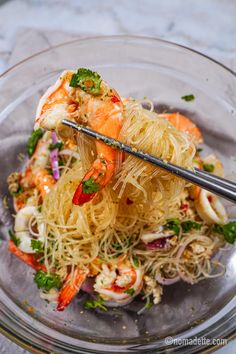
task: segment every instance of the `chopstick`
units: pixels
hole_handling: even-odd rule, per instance
[[[166,162],[155,156],[136,149],[115,139],[109,137],[93,130],[66,119],[62,121],[63,124],[72,128],[86,135],[95,139],[100,140],[104,143],[114,148],[118,149],[134,156],[140,159],[150,163],[179,177],[180,177],[209,191],[222,197],[232,202],[236,203],[236,183],[198,169],[191,171],[179,166]]]

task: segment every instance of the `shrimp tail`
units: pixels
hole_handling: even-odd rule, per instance
[[[46,268],[44,264],[40,264],[34,255],[23,252],[16,246],[12,240],[10,240],[9,243],[8,247],[9,251],[25,263],[37,271],[40,270],[46,271]]]
[[[88,274],[88,271],[81,270],[77,268],[73,274],[71,272],[68,276],[65,283],[59,292],[57,309],[58,311],[62,311],[68,306],[79,291]]]
[[[102,190],[111,179],[115,171],[116,165],[114,162],[98,158],[93,164],[91,168],[85,175],[83,179],[78,186],[75,192],[72,200],[73,204],[81,206],[86,203],[90,201],[94,198],[98,191]]]

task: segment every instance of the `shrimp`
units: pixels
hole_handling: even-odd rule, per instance
[[[113,306],[122,305],[129,303],[141,290],[143,285],[143,270],[140,268],[133,268],[129,261],[125,261],[115,266],[103,264],[101,273],[96,277],[94,288],[97,293],[105,300]]]
[[[49,193],[51,189],[56,182],[54,178],[49,173],[46,169],[48,163],[49,157],[49,146],[52,141],[51,138],[51,133],[47,132],[39,141],[33,155],[29,161],[25,171],[21,176],[19,183],[25,190],[24,192],[14,199],[15,210],[18,211],[27,204],[27,199],[30,195],[30,189],[35,188],[35,186],[43,200],[47,193]]]
[[[37,271],[40,270],[46,271],[46,268],[44,264],[40,264],[38,260],[34,257],[36,256],[32,254],[28,254],[22,251],[16,246],[12,240],[10,240],[8,246],[9,251],[16,256],[25,263]]]
[[[61,121],[65,118],[78,121],[81,124],[87,124],[93,129],[101,133],[117,139],[123,124],[123,104],[117,92],[111,88],[102,80],[98,74],[86,69],[79,69],[77,73],[69,71],[64,71],[54,86],[48,89],[41,99],[36,114],[36,127],[40,126],[51,131],[57,129]],[[82,205],[92,200],[96,194],[108,184],[117,169],[122,158],[122,154],[111,147],[99,141],[96,141],[97,157],[89,171],[85,175],[75,192],[72,202],[76,205]],[[81,83],[77,85],[77,81]]]
[[[29,224],[33,217],[34,218],[36,219],[37,231],[38,232],[34,232],[34,234],[35,238],[37,234],[37,239],[43,243],[44,243],[44,238],[45,228],[44,223],[40,222],[40,214],[35,206],[27,206],[23,208],[16,214],[14,229],[15,233],[17,237],[20,241],[20,243],[18,247],[22,252],[27,253],[35,253],[36,251],[32,249],[31,243],[32,237],[30,234],[30,226]]]
[[[66,280],[58,295],[58,302],[57,309],[58,311],[62,311],[68,306],[79,291],[88,274],[88,270],[82,270],[77,267],[73,273],[72,272],[68,275]]]
[[[167,113],[159,114],[159,116],[166,119],[178,130],[186,133],[193,138],[195,145],[197,145],[201,143],[203,143],[203,138],[200,129],[187,117],[177,112],[175,113]],[[192,186],[190,189],[190,196],[195,200],[199,198],[201,192],[201,188],[198,186]],[[201,159],[198,155],[193,162],[194,167],[200,168],[201,170],[202,166],[202,161]]]
[[[73,72],[71,71],[64,71],[53,86],[49,87],[45,94],[41,97],[36,113],[36,121],[35,128],[41,127],[47,130],[55,130],[58,124],[61,120],[65,118],[69,118],[69,114],[71,113],[71,108],[70,103],[72,103],[69,95],[70,89],[69,85]]]
[[[50,175],[46,169],[42,169],[38,171],[37,172],[34,177],[35,186],[39,192],[39,193],[43,200],[50,191],[52,187],[53,187],[56,182],[52,175]]]
[[[187,117],[177,112],[175,113],[167,113],[159,114],[159,116],[166,119],[178,130],[186,133],[192,137],[193,137],[194,141],[196,145],[203,142],[203,138],[200,129]]]

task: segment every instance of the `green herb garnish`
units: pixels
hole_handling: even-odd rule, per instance
[[[85,308],[88,309],[94,309],[99,308],[104,311],[107,311],[107,308],[103,305],[104,303],[104,299],[100,298],[102,297],[96,297],[98,298],[93,300],[91,299],[86,301],[84,305]]]
[[[219,234],[222,234],[227,242],[233,244],[236,240],[236,221],[232,221],[224,225],[220,225],[218,224],[214,225],[213,232],[215,232]]]
[[[63,142],[59,141],[54,144],[51,143],[49,146],[49,150],[51,151],[57,149],[60,151],[63,147],[64,146]]]
[[[182,221],[181,225],[183,232],[187,233],[188,232],[192,230],[192,229],[199,230],[201,229],[201,224],[194,221],[188,220],[183,222]]]
[[[100,189],[100,188],[99,184],[95,181],[93,177],[90,177],[90,178],[86,180],[83,182],[82,183],[82,189],[83,193],[88,194],[90,194],[98,192]]]
[[[84,68],[80,68],[77,72],[72,75],[72,78],[70,82],[70,86],[73,87],[78,87],[85,91],[85,92],[89,93],[93,95],[98,95],[102,92],[100,88],[102,80],[99,74],[88,69]]]
[[[64,161],[60,158],[58,160],[58,165],[60,166],[64,166],[65,165]],[[72,159],[73,159],[73,158],[72,157]],[[71,162],[72,164],[72,161]]]
[[[150,299],[149,296],[146,301],[146,303],[144,307],[144,308],[149,310],[153,305],[153,303]]]
[[[120,243],[116,242],[117,243],[113,243],[112,246],[115,250],[119,251],[122,250],[122,245]],[[127,239],[124,241],[124,247],[130,247],[132,243],[132,239],[131,237]]]
[[[43,243],[39,240],[32,239],[31,242],[31,246],[33,250],[34,250],[38,253],[43,253],[44,251]]]
[[[130,288],[125,291],[124,292],[129,295],[132,296],[134,295],[135,291],[133,288]]]
[[[12,192],[11,195],[15,197],[16,197],[23,193],[24,191],[23,187],[19,184],[18,188],[16,192]]]
[[[135,256],[132,257],[132,258],[134,266],[137,268],[139,268],[139,261],[137,257]]]
[[[120,251],[122,249],[122,245],[118,243],[113,243],[112,246],[115,250]]]
[[[28,154],[30,157],[32,156],[34,152],[38,142],[42,137],[44,133],[42,129],[41,128],[37,128],[39,129],[34,130],[31,135],[29,139],[28,138],[27,146],[27,150]]]
[[[19,247],[19,246],[21,242],[21,241],[15,234],[12,230],[10,230],[8,231],[10,238],[17,247]]]
[[[180,231],[180,220],[176,218],[171,219],[167,220],[166,226],[165,224],[164,227],[166,229],[172,230],[176,235],[179,235]]]
[[[184,100],[187,102],[193,101],[195,98],[196,97],[192,94],[188,94],[190,95],[185,95],[180,98]]]
[[[199,153],[203,151],[203,148],[198,148],[196,149],[197,153]]]
[[[53,288],[60,288],[61,284],[60,276],[56,274],[47,273],[41,270],[40,270],[35,274],[34,279],[35,283],[37,284],[38,288],[41,288],[47,291],[48,291]]]
[[[215,171],[214,170],[214,165],[212,164],[203,164],[203,167],[204,171],[211,172]]]

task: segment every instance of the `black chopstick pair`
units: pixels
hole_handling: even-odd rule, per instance
[[[104,143],[115,148],[125,152],[145,161],[150,163],[171,173],[190,182],[199,186],[232,202],[236,203],[236,183],[198,169],[191,171],[179,166],[169,163],[165,162],[159,158],[136,149],[117,140],[104,135],[97,132],[93,130],[66,119],[62,121],[63,124],[72,128],[86,135],[95,139],[100,140]]]

